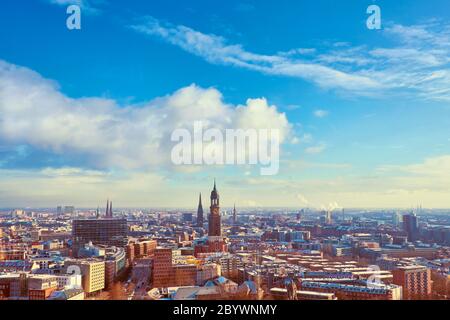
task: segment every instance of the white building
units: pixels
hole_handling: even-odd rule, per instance
[[[65,274],[61,275],[56,275],[57,280],[58,284],[58,290],[71,289],[77,289],[82,288],[82,276],[78,274]]]

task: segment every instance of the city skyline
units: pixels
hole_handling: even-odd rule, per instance
[[[99,312],[115,311],[116,301],[142,306],[163,317],[219,318],[264,317],[286,318],[306,308],[318,314],[320,302],[333,301],[332,318],[377,300],[391,306],[432,300],[444,307],[450,299],[450,8],[448,0],[419,1],[403,0],[266,0],[153,0],[37,0],[33,1],[4,1],[0,13],[0,306],[33,305],[39,301],[49,301],[47,312],[58,312],[58,301],[106,302]]]
[[[24,207],[49,208],[67,204],[82,208],[95,208],[107,199],[114,199],[116,208],[197,208],[197,193],[207,194],[209,182],[215,177],[220,183],[226,207],[255,208],[416,208],[450,208],[450,93],[450,31],[448,3],[438,0],[431,6],[422,3],[412,6],[406,1],[376,1],[382,12],[382,30],[368,30],[366,8],[374,1],[348,1],[330,9],[331,1],[272,4],[246,1],[178,3],[144,3],[132,0],[124,11],[118,1],[42,0],[27,4],[28,11],[13,3],[5,3],[0,15],[0,208]],[[260,176],[258,166],[174,166],[170,159],[170,134],[176,129],[191,125],[194,121],[202,121],[217,129],[277,129],[281,134],[280,172],[274,176]],[[82,6],[82,30],[68,30],[66,7],[73,3]],[[264,21],[270,17],[273,21],[268,26]]]
[[[270,211],[239,215],[233,205],[233,215],[221,215],[218,183],[214,182],[211,193],[207,227],[199,224],[203,214],[194,219],[194,213],[153,211],[146,213],[130,210],[112,212],[112,200],[107,201],[105,213],[80,211],[72,207],[58,207],[56,215],[40,211],[15,210],[0,214],[0,300],[169,300],[173,301],[188,300],[211,301],[226,300],[369,300],[448,300],[450,230],[448,213],[441,215],[431,212],[425,215],[420,209],[417,213],[405,213],[380,211],[364,212],[343,211],[337,214],[321,210],[319,215],[309,210],[300,210],[293,215],[286,212]],[[200,196],[198,213],[204,212]]]

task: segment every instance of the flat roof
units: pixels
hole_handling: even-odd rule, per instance
[[[327,297],[334,296],[334,293],[327,293],[311,291],[297,290],[297,295],[303,295],[316,296]],[[271,288],[270,291],[272,292],[287,293],[287,289],[281,288]]]

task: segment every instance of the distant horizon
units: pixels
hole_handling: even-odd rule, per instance
[[[299,211],[303,210],[324,211],[330,211],[335,212],[345,210],[345,212],[359,210],[379,210],[384,211],[388,210],[407,211],[415,211],[419,208],[413,207],[351,207],[330,209],[309,207],[260,207],[240,207],[236,206],[237,210],[258,210],[282,210]],[[166,206],[144,207],[128,207],[126,206],[122,207],[113,207],[113,211],[122,210],[165,210],[169,211],[174,210],[183,210],[196,211],[198,207],[170,207]],[[56,210],[57,206],[53,207],[33,207],[14,206],[0,208],[0,212],[4,210]],[[97,210],[97,206],[79,207],[75,205],[75,210]],[[441,211],[450,210],[450,208],[432,208],[422,207],[421,210]],[[232,210],[234,206],[221,206],[220,209]],[[105,208],[100,207],[100,213],[104,212]]]

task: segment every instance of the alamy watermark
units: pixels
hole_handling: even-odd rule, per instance
[[[75,4],[71,4],[73,5],[68,6],[66,11],[69,16],[66,21],[66,25],[69,30],[81,30],[81,7]],[[367,8],[366,13],[370,15],[367,20],[366,23],[367,28],[371,30],[380,30],[382,26],[381,12],[381,8],[377,5],[371,5]]]
[[[66,11],[69,16],[66,21],[66,25],[69,30],[81,30],[81,7],[78,5],[72,5],[68,6]]]
[[[215,128],[206,128],[200,120],[193,124],[193,129],[182,128],[174,130],[171,136],[171,141],[177,143],[172,149],[171,156],[172,164],[178,165],[260,165],[260,175],[267,176],[275,175],[278,173],[280,164],[280,130],[276,129],[226,129],[222,130]]]
[[[370,14],[366,22],[367,28],[370,30],[379,30],[382,28],[381,9],[378,5],[370,5],[367,9],[367,14]]]
[[[372,272],[372,274],[368,277],[367,282],[367,287],[371,289],[376,289],[381,287],[384,286],[384,285],[380,278],[381,273],[381,269],[380,268],[378,265],[369,265],[367,271]]]

